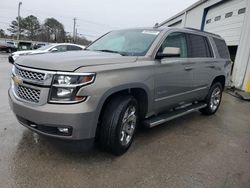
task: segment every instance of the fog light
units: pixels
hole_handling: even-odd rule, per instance
[[[63,133],[67,133],[68,134],[69,133],[69,129],[67,128],[58,128],[59,132]]]

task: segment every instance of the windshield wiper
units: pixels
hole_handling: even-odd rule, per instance
[[[124,53],[117,51],[105,49],[101,50],[95,50],[98,51],[112,53],[117,53],[123,56],[126,55]]]

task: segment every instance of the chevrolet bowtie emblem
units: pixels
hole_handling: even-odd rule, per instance
[[[15,76],[12,76],[12,78],[15,84],[18,85],[22,84],[23,82],[21,79]]]

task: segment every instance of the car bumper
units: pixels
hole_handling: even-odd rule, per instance
[[[96,120],[94,111],[89,111],[87,107],[85,107],[83,103],[68,105],[64,105],[46,104],[41,106],[33,105],[20,101],[15,98],[11,90],[9,90],[9,103],[12,110],[17,117],[18,121],[23,125],[36,133],[51,137],[69,140],[94,140],[95,135],[93,130],[96,126],[95,125]],[[68,128],[68,133],[61,133],[57,128]]]

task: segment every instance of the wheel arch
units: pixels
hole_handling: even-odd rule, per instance
[[[226,79],[227,78],[223,75],[218,75],[220,76],[216,76],[213,80],[212,85],[211,83],[211,87],[214,83],[219,82],[222,84],[222,89],[224,90]]]
[[[109,102],[113,98],[117,96],[124,95],[131,95],[135,97],[138,103],[139,109],[139,114],[140,118],[142,118],[147,114],[149,105],[150,97],[151,97],[150,94],[149,90],[145,85],[141,84],[127,84],[129,85],[124,85],[112,88],[105,92],[100,101],[97,108],[95,124],[97,126],[94,126],[92,131],[92,135],[96,135],[97,129],[100,123],[101,119],[101,117],[106,106]]]

